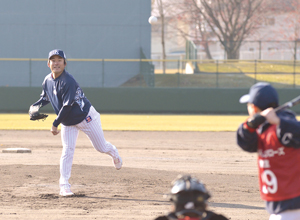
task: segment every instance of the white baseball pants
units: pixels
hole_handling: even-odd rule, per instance
[[[76,125],[72,126],[65,126],[61,124],[61,137],[63,148],[61,157],[60,162],[60,179],[59,181],[60,187],[66,187],[66,188],[70,187],[69,181],[68,181],[71,175],[71,171],[77,138],[78,138],[79,130],[83,131],[89,138],[94,148],[101,153],[105,153],[109,155],[114,159],[119,157],[118,151],[116,147],[110,143],[105,140],[101,124],[100,115],[94,108],[95,107],[91,106],[90,110],[85,120]]]
[[[269,220],[299,220],[300,218],[300,209],[295,209],[297,210],[290,210],[277,214],[271,214]]]

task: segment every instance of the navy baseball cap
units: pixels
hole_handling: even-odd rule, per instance
[[[66,59],[66,55],[65,54],[62,50],[58,49],[57,49],[50,51],[48,57],[49,60],[52,56],[57,55],[65,59]]]
[[[240,98],[239,102],[242,103],[251,103],[253,104],[262,110],[264,110],[270,107],[274,108],[278,106],[279,101],[278,94],[274,87],[273,88],[271,84],[265,82],[261,82],[254,84],[250,89],[249,94],[244,95]]]

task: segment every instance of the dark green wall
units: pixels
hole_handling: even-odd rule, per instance
[[[203,89],[175,88],[83,88],[84,92],[93,105],[101,113],[162,113],[219,114],[234,114],[239,113],[246,114],[246,104],[240,104],[238,100],[243,95],[248,93],[249,89]],[[38,100],[41,92],[41,88],[35,87],[0,87],[0,112],[18,112],[23,113],[28,112],[29,106],[33,103]],[[300,90],[296,89],[278,89],[281,104],[292,99],[300,94]],[[50,104],[43,108],[41,112],[53,112]],[[300,113],[300,105],[292,108],[295,112]]]

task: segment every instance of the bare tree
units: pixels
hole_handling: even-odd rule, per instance
[[[239,50],[242,43],[245,38],[254,31],[258,28],[260,19],[261,11],[263,11],[261,7],[263,0],[187,0],[203,18],[210,29],[222,44],[227,55],[227,59],[239,59]]]
[[[269,10],[281,15],[281,19],[280,23],[276,29],[276,33],[275,35],[277,39],[284,40],[288,40],[288,44],[294,44],[289,46],[293,48],[292,50],[295,61],[297,58],[297,49],[298,45],[300,46],[299,42],[300,40],[300,1],[298,0],[288,0],[284,1],[276,0],[269,0]],[[273,38],[274,40],[274,35]]]
[[[213,36],[210,30],[208,30],[203,17],[194,6],[190,2],[190,1],[183,0],[183,1],[179,3],[176,4],[177,10],[174,10],[172,14],[172,18],[177,21],[176,26],[173,26],[174,29],[178,30],[182,37],[186,39],[192,40],[196,45],[201,46],[203,47],[206,54],[207,59],[212,59],[212,56],[209,49],[209,41]]]
[[[162,61],[163,73],[167,72],[166,71],[166,61],[165,63],[166,58],[166,54],[165,37],[165,7],[166,7],[164,2],[162,1],[164,0],[152,0],[152,9],[155,8],[158,12],[159,17],[159,21],[161,25],[161,34],[160,32],[161,37],[162,53],[162,57],[163,63]]]
[[[207,59],[212,59],[212,56],[210,52],[209,46],[209,42],[210,40],[213,36],[207,29],[204,22],[203,21],[203,17],[198,15],[198,16],[195,17],[196,29],[199,32],[201,39],[199,40],[196,33],[196,41],[198,40],[197,44],[199,44],[203,47],[207,57]]]
[[[300,41],[300,6],[300,2],[297,0],[291,0],[290,5],[292,8],[292,13],[291,13],[293,28],[293,34],[292,41],[293,39],[295,43],[294,48],[294,60],[297,60],[297,53],[298,41]]]

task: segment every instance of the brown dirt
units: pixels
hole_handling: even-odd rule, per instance
[[[121,219],[125,220],[134,219],[143,220],[152,219],[169,211],[170,203],[164,196],[169,193],[171,181],[179,174],[192,174],[203,181],[212,196],[209,201],[209,208],[232,219],[241,220],[257,220],[268,219],[268,215],[264,208],[264,203],[259,196],[256,162],[256,154],[251,154],[241,151],[236,144],[235,132],[141,132],[119,131],[104,131],[106,139],[117,147],[125,165],[118,172],[113,166],[110,157],[104,154],[99,153],[94,149],[85,135],[80,132],[75,153],[71,178],[72,190],[77,196],[69,198],[63,198],[58,195],[59,161],[62,148],[61,144],[60,135],[54,136],[48,131],[12,131],[0,130],[0,178],[1,182],[0,195],[0,219]],[[32,153],[2,153],[2,149],[19,147],[32,149]]]

